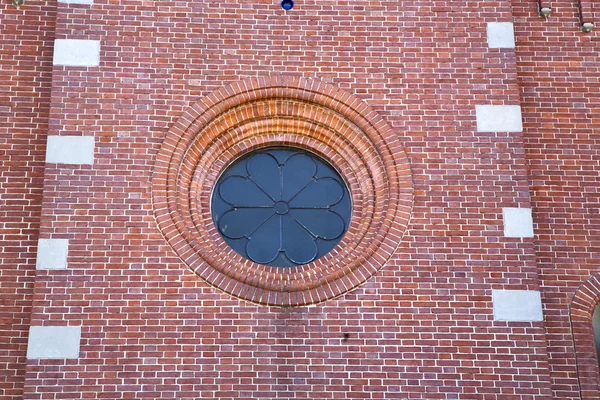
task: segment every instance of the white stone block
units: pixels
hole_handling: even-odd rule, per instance
[[[72,66],[86,66],[90,67],[99,65],[100,55],[100,41],[96,40],[64,39],[56,39],[54,45],[53,65]]]
[[[81,327],[63,326],[30,326],[27,354],[27,358],[32,359],[66,359],[79,357],[79,352],[81,333]]]
[[[83,165],[92,165],[94,161],[94,150],[95,142],[93,137],[89,136],[48,136],[46,158],[46,162],[51,163],[76,164]]]
[[[514,30],[513,23],[509,22],[491,22],[487,24],[487,39],[489,48],[515,48],[515,43]]]
[[[38,244],[38,249],[36,263],[36,269],[41,270],[53,270],[66,269],[67,267],[68,247],[69,243],[68,239],[39,239]]]
[[[58,0],[59,3],[78,4],[84,4],[89,5],[93,4],[93,0]]]
[[[504,236],[507,237],[519,238],[532,237],[534,236],[532,212],[531,208],[502,208],[503,214]]]
[[[518,290],[493,290],[492,293],[494,320],[499,321],[529,322],[542,321],[543,317],[541,295],[539,291]]]
[[[522,124],[521,107],[518,105],[476,105],[476,110],[477,130],[480,132],[522,132],[523,128]]]

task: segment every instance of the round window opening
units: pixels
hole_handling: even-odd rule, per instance
[[[228,245],[240,255],[258,264],[280,267],[287,267],[307,264],[327,254],[342,238],[348,227],[351,216],[351,198],[344,180],[330,164],[315,154],[292,147],[270,147],[250,152],[237,160],[224,171],[217,181],[212,194],[211,205],[212,218],[220,234]]]

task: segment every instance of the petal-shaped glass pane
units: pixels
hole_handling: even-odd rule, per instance
[[[292,198],[311,182],[317,170],[317,167],[314,161],[307,155],[301,153],[290,156],[287,160],[283,168],[283,196],[281,200],[288,201]]]
[[[345,225],[343,220],[337,213],[323,209],[290,209],[290,215],[313,235],[325,240],[331,240],[339,237],[345,232]]]
[[[267,264],[273,261],[277,256],[281,247],[281,238],[280,234],[281,230],[281,216],[273,216],[254,233],[251,236],[246,248],[247,256],[254,262],[262,264]]]
[[[244,237],[248,237],[270,218],[274,213],[273,209],[269,208],[241,208],[228,211],[219,219],[218,226],[221,234],[232,239],[238,239]]]
[[[342,199],[344,192],[342,185],[337,181],[331,178],[323,178],[313,182],[305,188],[299,193],[289,202],[289,207],[294,208],[328,207],[337,203]]]
[[[274,203],[255,183],[241,176],[230,176],[223,180],[219,188],[219,194],[224,201],[235,206],[254,207],[265,207],[272,206]]]
[[[277,201],[281,199],[281,172],[277,161],[274,157],[267,153],[260,153],[253,156],[248,160],[247,167],[248,173],[250,177],[273,201]]]
[[[283,247],[286,255],[289,259],[298,264],[305,264],[311,262],[317,257],[318,249],[314,238],[292,218],[287,215],[282,217],[283,221],[282,233],[283,239]]]

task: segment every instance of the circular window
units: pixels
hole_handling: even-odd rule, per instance
[[[296,306],[316,303],[339,296],[364,283],[388,263],[402,239],[411,214],[413,190],[409,161],[400,142],[400,136],[378,114],[360,99],[338,88],[318,81],[292,77],[267,77],[243,80],[222,88],[198,100],[169,129],[157,155],[152,184],[152,202],[159,230],[173,250],[194,273],[209,284],[239,298],[261,304],[280,306]]]
[[[340,175],[323,159],[311,153],[289,147],[285,148],[268,148],[250,152],[227,168],[216,183],[212,198],[212,217],[223,239],[241,256],[259,264],[283,267],[307,264],[327,254],[340,240],[347,229],[350,220],[351,204],[349,192]]]

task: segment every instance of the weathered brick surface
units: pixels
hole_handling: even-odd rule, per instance
[[[35,274],[36,254],[41,205],[45,149],[49,110],[52,51],[55,17],[55,5],[38,2],[30,6],[26,12],[16,10],[10,1],[0,3],[0,397],[4,399],[22,398],[25,368],[25,360]]]
[[[599,148],[598,137],[598,32],[580,33],[578,1],[553,1],[553,16],[544,22],[534,1],[366,1],[298,0],[294,9],[285,13],[275,0],[168,2],[96,0],[90,5],[28,1],[18,12],[9,4],[1,4],[3,92],[12,94],[0,106],[8,118],[0,122],[2,227],[2,266],[3,320],[8,321],[0,361],[5,368],[1,389],[9,399],[155,398],[266,399],[582,399],[598,398],[593,359],[585,359],[585,380],[577,379],[576,356],[585,345],[586,321],[594,307],[595,280],[587,280],[598,271]],[[207,96],[234,82],[284,77],[321,81],[357,97],[388,123],[407,154],[414,192],[407,226],[390,259],[374,276],[352,291],[312,306],[283,308],[258,305],[226,294],[193,274],[165,239],[157,223],[151,185],[156,166],[169,164],[158,157],[164,139],[182,115],[194,115]],[[82,326],[79,360],[24,360],[28,325]],[[545,322],[494,322],[491,290],[541,290]],[[93,165],[43,164],[46,134],[94,136],[96,149]],[[99,67],[50,66],[55,20],[57,39],[99,39],[101,46]],[[524,132],[476,132],[475,105],[523,105]],[[68,269],[34,271],[37,237],[69,239]],[[535,238],[504,238],[502,207],[533,207]],[[516,49],[488,49],[486,35],[487,22],[515,22]],[[251,148],[277,136],[271,134],[257,137]]]
[[[554,11],[546,22],[538,16],[530,1],[514,1],[514,7],[518,65],[524,115],[525,143],[536,234],[535,248],[544,304],[549,355],[551,367],[553,397],[563,399],[595,399],[600,397],[600,381],[593,347],[579,347],[576,358],[574,337],[581,337],[582,332],[592,333],[589,323],[597,297],[588,297],[586,306],[575,306],[576,292],[580,286],[600,270],[600,134],[599,129],[600,91],[598,55],[600,50],[597,30],[590,33],[581,33],[579,1],[548,1]],[[570,319],[570,309],[586,310],[587,316]],[[593,1],[581,1],[588,11]],[[587,379],[579,382],[577,373]],[[596,10],[596,24],[600,20]],[[587,318],[588,324],[581,324]]]

